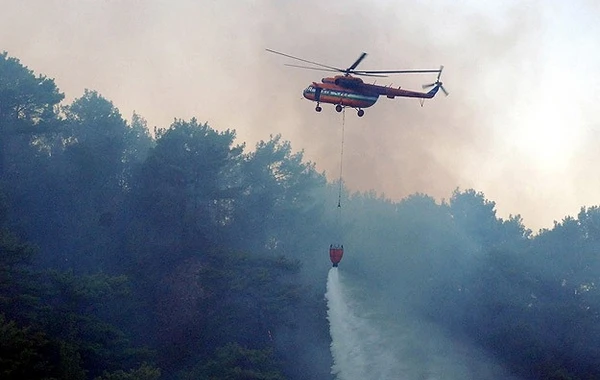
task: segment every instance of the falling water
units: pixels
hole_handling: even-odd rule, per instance
[[[331,346],[333,361],[332,372],[338,380],[434,380],[438,379],[457,380],[499,380],[516,379],[484,353],[472,345],[456,337],[452,337],[433,324],[398,309],[395,300],[382,298],[381,290],[375,287],[371,287],[337,268],[331,268],[328,277],[326,297],[328,304],[328,319],[330,324]]]

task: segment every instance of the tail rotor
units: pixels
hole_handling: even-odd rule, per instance
[[[440,79],[444,66],[440,66],[440,68],[438,72],[438,75],[435,82],[433,83],[422,85],[423,89],[425,89],[433,87],[437,87],[441,89],[447,97],[450,93],[443,87],[443,83],[440,80]]]

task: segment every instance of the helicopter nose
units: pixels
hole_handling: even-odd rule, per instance
[[[310,99],[311,94],[315,91],[310,86],[305,89],[304,88],[303,94],[304,98]]]

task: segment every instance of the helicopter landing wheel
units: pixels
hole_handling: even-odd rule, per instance
[[[357,113],[358,117],[362,117],[364,114],[364,110],[360,109],[357,111]]]
[[[322,109],[318,104],[315,109],[316,112],[321,112],[322,110]]]
[[[335,109],[338,113],[341,112],[342,112],[343,108],[339,103],[338,105],[336,105]]]

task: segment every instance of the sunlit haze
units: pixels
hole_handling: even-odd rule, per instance
[[[600,156],[600,114],[593,108],[600,99],[600,3],[591,0],[482,2],[474,1],[384,1],[172,0],[2,0],[0,16],[0,51],[6,51],[37,73],[52,77],[66,96],[66,104],[82,95],[85,88],[95,90],[114,103],[127,120],[134,111],[148,120],[149,126],[168,127],[174,118],[196,118],[218,130],[236,129],[239,142],[248,146],[279,133],[332,180],[338,176],[342,116],[327,104],[321,113],[314,112],[314,104],[302,98],[302,90],[313,81],[318,81],[328,73],[284,67],[290,60],[264,51],[268,48],[338,67],[348,67],[363,51],[369,54],[359,67],[366,70],[445,67],[441,78],[451,96],[439,95],[420,106],[418,99],[381,99],[359,119],[353,109],[346,112],[345,179],[350,190],[373,190],[397,201],[414,192],[428,193],[440,200],[449,198],[455,188],[474,188],[496,203],[499,216],[522,214],[526,226],[536,231],[579,211],[579,207],[599,204],[600,182],[596,165]],[[435,81],[435,74],[377,78],[377,82],[420,91],[421,84]]]

